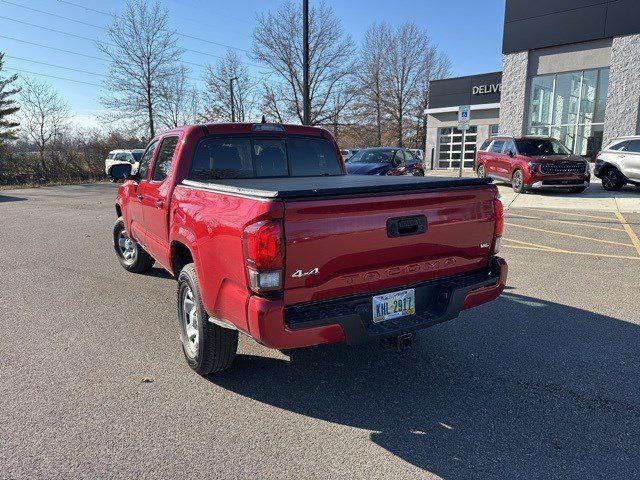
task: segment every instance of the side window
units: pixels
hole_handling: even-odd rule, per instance
[[[502,149],[505,143],[505,141],[501,140],[496,140],[493,144],[491,148],[491,152],[496,153],[501,153],[502,151]]]
[[[148,147],[140,162],[137,175],[140,180],[146,180],[151,160],[155,149],[157,144],[157,140],[151,143]]]
[[[256,177],[283,177],[289,175],[287,163],[287,159],[285,141],[276,139],[258,139],[253,141],[253,152]]]
[[[608,150],[612,150],[616,151],[621,150],[625,150],[625,148],[628,142],[626,141],[621,142],[615,143],[607,148]]]
[[[178,141],[178,137],[168,137],[163,140],[154,164],[152,179],[152,181],[161,182],[165,180],[169,173]]]
[[[640,140],[632,140],[627,143],[627,144],[624,149],[624,151],[634,153],[640,153]]]
[[[126,154],[122,153],[118,153],[117,155],[116,153],[115,160],[118,161],[127,161]]]
[[[514,154],[517,152],[516,147],[514,141],[510,140],[506,142],[503,148],[503,152],[505,155],[508,154],[509,150],[511,150]]]
[[[491,138],[492,137],[497,137],[499,133],[499,125],[497,124],[491,124],[489,128]]]
[[[188,179],[199,181],[207,181],[215,179],[236,178],[250,178],[254,176],[251,152],[251,141],[247,138],[212,138],[204,140],[198,144]]]

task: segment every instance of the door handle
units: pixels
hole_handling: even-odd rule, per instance
[[[161,208],[164,206],[164,201],[159,199],[155,201],[155,203],[156,207]]]
[[[135,195],[137,196],[138,200],[142,200],[143,199],[143,195],[139,194]]]

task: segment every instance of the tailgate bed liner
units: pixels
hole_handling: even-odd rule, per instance
[[[212,191],[225,194],[238,195],[266,199],[276,199],[289,200],[343,196],[389,194],[398,194],[417,193],[431,190],[472,187],[488,185],[493,181],[489,178],[473,178],[397,176],[353,175],[342,175],[340,176],[268,178],[242,179],[221,179],[209,182],[203,182],[188,180],[181,182],[184,186]]]

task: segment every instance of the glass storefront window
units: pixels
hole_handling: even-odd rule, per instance
[[[531,78],[529,99],[528,134],[551,136],[561,141],[574,153],[594,158],[602,143],[602,133],[604,126],[605,107],[609,81],[609,68],[597,69],[540,76]]]

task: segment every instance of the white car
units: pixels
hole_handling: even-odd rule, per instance
[[[597,155],[594,170],[594,175],[602,180],[602,185],[605,190],[613,191],[619,190],[627,184],[631,184],[640,187],[640,136],[630,136],[617,138],[613,140]]]
[[[109,174],[109,170],[113,165],[127,163],[132,164],[132,173],[136,173],[141,158],[144,153],[144,149],[136,149],[130,150],[121,149],[117,150],[113,150],[109,153],[105,162],[105,173]]]

